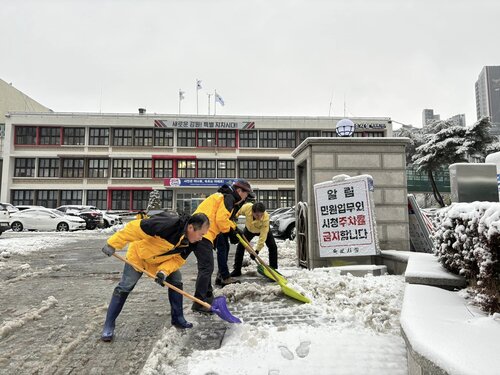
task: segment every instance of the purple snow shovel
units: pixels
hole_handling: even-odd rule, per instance
[[[227,307],[226,300],[225,296],[221,296],[217,297],[213,300],[212,305],[207,303],[168,283],[164,281],[164,285],[173,290],[181,294],[191,300],[207,308],[212,312],[219,316],[222,319],[230,323],[241,323],[241,320],[231,314]],[[128,264],[137,270],[144,273],[151,278],[154,279],[157,277],[144,269],[138,267],[129,261],[118,254],[114,253],[113,255],[117,258]]]

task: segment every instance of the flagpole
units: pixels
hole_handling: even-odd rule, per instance
[[[198,90],[199,92],[198,87],[198,79],[196,79],[196,90],[197,96],[196,105],[197,111],[197,115],[199,114],[198,107]]]
[[[179,89],[179,116],[181,112],[181,89]]]
[[[210,97],[213,95],[209,93],[207,94],[208,98],[208,116],[210,116]]]
[[[216,90],[214,90],[214,116],[216,116],[216,111],[217,95]]]

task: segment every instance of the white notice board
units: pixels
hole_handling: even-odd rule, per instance
[[[328,181],[314,185],[316,212],[320,257],[370,256],[378,254],[378,246],[373,212],[374,208],[372,202],[371,191],[373,191],[373,179],[367,175],[348,178],[342,181]]]

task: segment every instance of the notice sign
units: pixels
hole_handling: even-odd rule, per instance
[[[368,256],[377,254],[378,248],[374,222],[372,201],[370,193],[373,189],[373,179],[369,176],[359,176],[338,181],[328,181],[314,185],[320,257]]]

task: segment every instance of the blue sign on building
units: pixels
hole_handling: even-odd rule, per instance
[[[229,179],[207,178],[164,178],[164,186],[171,187],[208,187],[206,186],[216,187],[221,186],[225,184],[232,184],[236,179]]]

